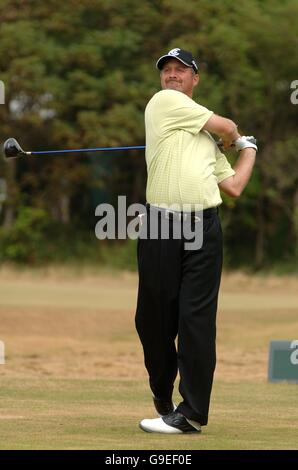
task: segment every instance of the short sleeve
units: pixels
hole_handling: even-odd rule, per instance
[[[229,162],[224,154],[220,152],[220,151],[217,147],[216,156],[216,164],[214,173],[217,179],[217,183],[219,184],[220,183],[227,178],[232,176],[235,175],[235,171],[232,168]]]
[[[193,134],[199,133],[200,131],[212,115],[214,113],[205,107],[197,103],[183,93],[175,90],[164,90],[158,93],[158,97],[157,104],[159,108],[158,115],[160,127],[162,134],[167,134],[179,130],[183,130]]]

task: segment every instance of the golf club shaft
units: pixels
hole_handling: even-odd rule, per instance
[[[75,149],[57,150],[39,151],[25,152],[26,155],[42,155],[57,154],[74,153],[87,152],[108,151],[117,151],[130,150],[145,149],[145,146],[127,146],[125,147],[107,147],[91,148]]]
[[[61,154],[80,153],[86,152],[84,153],[103,151],[114,151],[137,150],[145,150],[145,145],[133,146],[109,147],[83,148],[79,149],[65,149],[55,150],[33,151],[24,151],[19,144],[15,138],[10,138],[5,141],[3,147],[4,155],[6,159],[16,158],[24,156],[55,155]],[[224,147],[223,143],[220,139],[219,141],[215,142],[219,148]],[[256,140],[253,138],[254,142]]]
[[[24,152],[26,156],[27,155],[30,156],[30,155],[34,156],[41,155],[64,154],[71,153],[95,152],[102,151],[113,151],[136,150],[141,150],[145,149],[145,148],[144,144],[143,146],[136,146],[114,147],[105,147],[93,148],[71,149],[58,150],[36,151],[28,151]],[[223,146],[221,142],[217,142],[218,147],[222,147]]]

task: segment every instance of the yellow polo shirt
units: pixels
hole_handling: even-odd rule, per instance
[[[206,108],[198,104],[182,92],[174,90],[163,90],[156,93],[147,104],[145,112],[146,144],[146,158],[148,177],[147,181],[146,198],[148,203],[165,207],[176,205],[182,210],[182,204],[192,205],[201,204],[204,209],[217,206],[222,203],[218,183],[235,174],[224,154],[220,152],[214,140],[208,132],[201,130],[213,113]]]

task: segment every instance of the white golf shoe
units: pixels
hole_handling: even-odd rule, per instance
[[[163,417],[152,419],[145,419],[140,422],[139,426],[143,431],[150,432],[162,433],[171,434],[194,433],[201,433],[201,427],[199,423],[192,420],[187,419],[180,413],[175,411]]]

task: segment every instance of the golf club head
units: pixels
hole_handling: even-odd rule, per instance
[[[5,159],[16,158],[26,154],[23,150],[15,138],[10,138],[5,141],[3,148]]]

